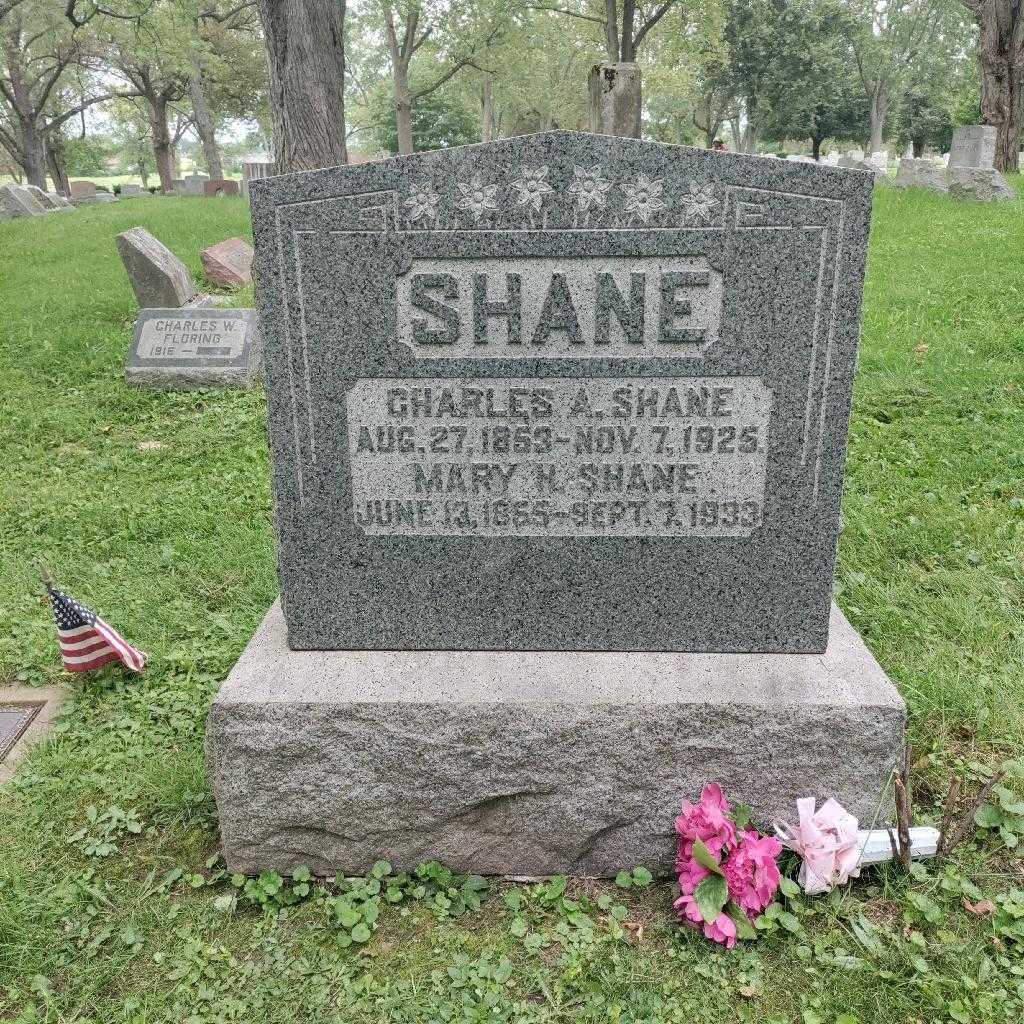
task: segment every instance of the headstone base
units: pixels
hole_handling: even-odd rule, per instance
[[[270,611],[222,686],[208,717],[206,751],[229,871],[290,871],[302,864],[323,875],[363,873],[379,858],[402,870],[434,858],[461,870],[486,874],[607,876],[641,864],[666,875],[674,862],[674,819],[683,798],[694,799],[705,782],[720,781],[730,798],[749,803],[762,827],[778,816],[792,820],[799,796],[835,797],[867,827],[876,824],[892,769],[904,753],[905,704],[855,630],[833,605],[829,646],[824,654],[741,654],[290,651],[279,601]]]

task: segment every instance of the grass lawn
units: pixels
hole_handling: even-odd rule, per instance
[[[1011,848],[1024,816],[1008,817],[1004,836],[981,829],[944,865],[871,869],[853,886],[825,898],[785,898],[756,942],[723,953],[674,924],[668,883],[479,883],[428,865],[412,878],[388,874],[328,890],[299,879],[231,880],[218,860],[216,811],[204,776],[202,738],[207,704],[275,595],[276,585],[262,393],[133,393],[123,385],[123,364],[136,309],[112,237],[135,223],[147,226],[199,273],[200,247],[250,230],[243,200],[134,199],[0,226],[0,452],[0,682],[64,683],[71,697],[55,733],[0,793],[0,1020],[152,1024],[156,1022],[596,1022],[791,1021],[814,1024],[884,1021],[1019,1021],[1024,1015],[1024,866]],[[972,791],[994,764],[1024,752],[1024,203],[980,207],[924,192],[877,192],[838,581],[839,602],[906,697],[911,712],[918,822],[936,821],[948,777],[957,773]],[[84,680],[63,675],[33,560],[42,557],[65,585],[153,654],[150,668],[138,679],[107,670]]]

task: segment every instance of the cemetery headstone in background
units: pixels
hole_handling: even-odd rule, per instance
[[[205,194],[205,187],[209,181],[208,176],[202,175],[190,175],[181,180],[180,189],[176,184],[176,188],[184,195],[200,196]]]
[[[273,162],[263,161],[244,161],[242,165],[242,177],[241,186],[242,194],[247,195],[249,182],[276,175],[276,167]]]
[[[996,148],[997,130],[995,126],[977,125],[959,126],[954,130],[949,157],[948,167],[993,168]]]
[[[62,197],[56,197],[33,185],[27,185],[26,190],[34,197],[37,202],[45,211],[68,210],[74,208]]]
[[[994,126],[980,125],[960,126],[954,130],[948,165],[947,178],[949,194],[957,198],[990,201],[1016,199],[1016,194],[1001,173],[994,169],[997,130]]]
[[[214,286],[230,288],[241,287],[252,283],[253,248],[241,238],[231,238],[200,251],[200,256],[206,278]]]
[[[130,386],[177,390],[214,387],[250,387],[259,381],[262,362],[262,353],[255,313],[252,309],[217,310],[206,308],[148,309],[140,310],[126,367],[126,381]]]
[[[873,180],[824,167],[558,131],[476,146],[251,182],[282,595],[219,692],[208,721],[207,750],[227,859],[232,870],[289,869],[303,863],[330,874],[361,872],[380,856],[404,868],[434,856],[466,870],[509,874],[610,874],[638,863],[669,869],[678,803],[719,779],[765,823],[805,795],[834,796],[856,815],[872,820],[903,745],[903,701],[831,599]]]
[[[0,185],[0,219],[9,219],[36,216],[46,213],[47,209],[27,188],[12,184]]]
[[[121,193],[122,197],[136,197],[148,194],[140,185],[133,183],[126,183],[121,185]]]
[[[933,160],[924,158],[917,159],[911,158],[902,158],[899,163],[894,185],[898,187],[922,187],[945,193],[948,189],[946,179],[946,170],[942,165]]]
[[[236,196],[240,194],[239,182],[229,179],[217,179],[204,182],[204,187],[205,195],[209,197],[222,196]]]
[[[73,200],[89,199],[94,198],[97,194],[97,189],[95,183],[88,181],[71,181],[69,184],[70,198]]]

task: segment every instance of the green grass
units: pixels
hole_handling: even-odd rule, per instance
[[[352,944],[333,895],[321,894],[276,913],[255,909],[219,870],[215,811],[204,774],[201,731],[208,702],[276,593],[262,393],[134,393],[123,386],[123,364],[136,309],[112,241],[116,232],[143,223],[200,273],[198,250],[229,235],[248,235],[247,209],[242,200],[140,199],[0,226],[0,452],[0,681],[65,682],[71,698],[57,731],[0,793],[0,1020],[62,1022],[360,1022],[791,1021],[1016,1021],[1024,1014],[1024,934],[1012,935],[1012,905],[993,917],[968,914],[961,899],[1002,898],[1022,887],[1022,863],[987,834],[979,834],[944,869],[870,870],[856,885],[827,899],[787,901],[787,915],[744,949],[722,954],[673,924],[668,884],[631,888],[575,881],[567,888],[495,884],[479,910],[435,873],[416,883],[392,882],[398,904],[384,907],[369,942]],[[983,207],[922,192],[877,193],[841,547],[838,599],[908,700],[918,765],[918,816],[931,821],[950,772],[978,779],[983,766],[1024,751],[1022,554],[1024,542],[1024,204]],[[107,671],[86,679],[63,677],[33,562],[38,558],[154,656],[139,679]]]

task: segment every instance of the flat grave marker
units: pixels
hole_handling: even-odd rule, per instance
[[[253,309],[230,309],[191,308],[187,309],[140,309],[126,368],[126,381],[130,386],[180,390],[210,387],[251,387],[259,382],[262,363],[262,354],[255,314]]]

